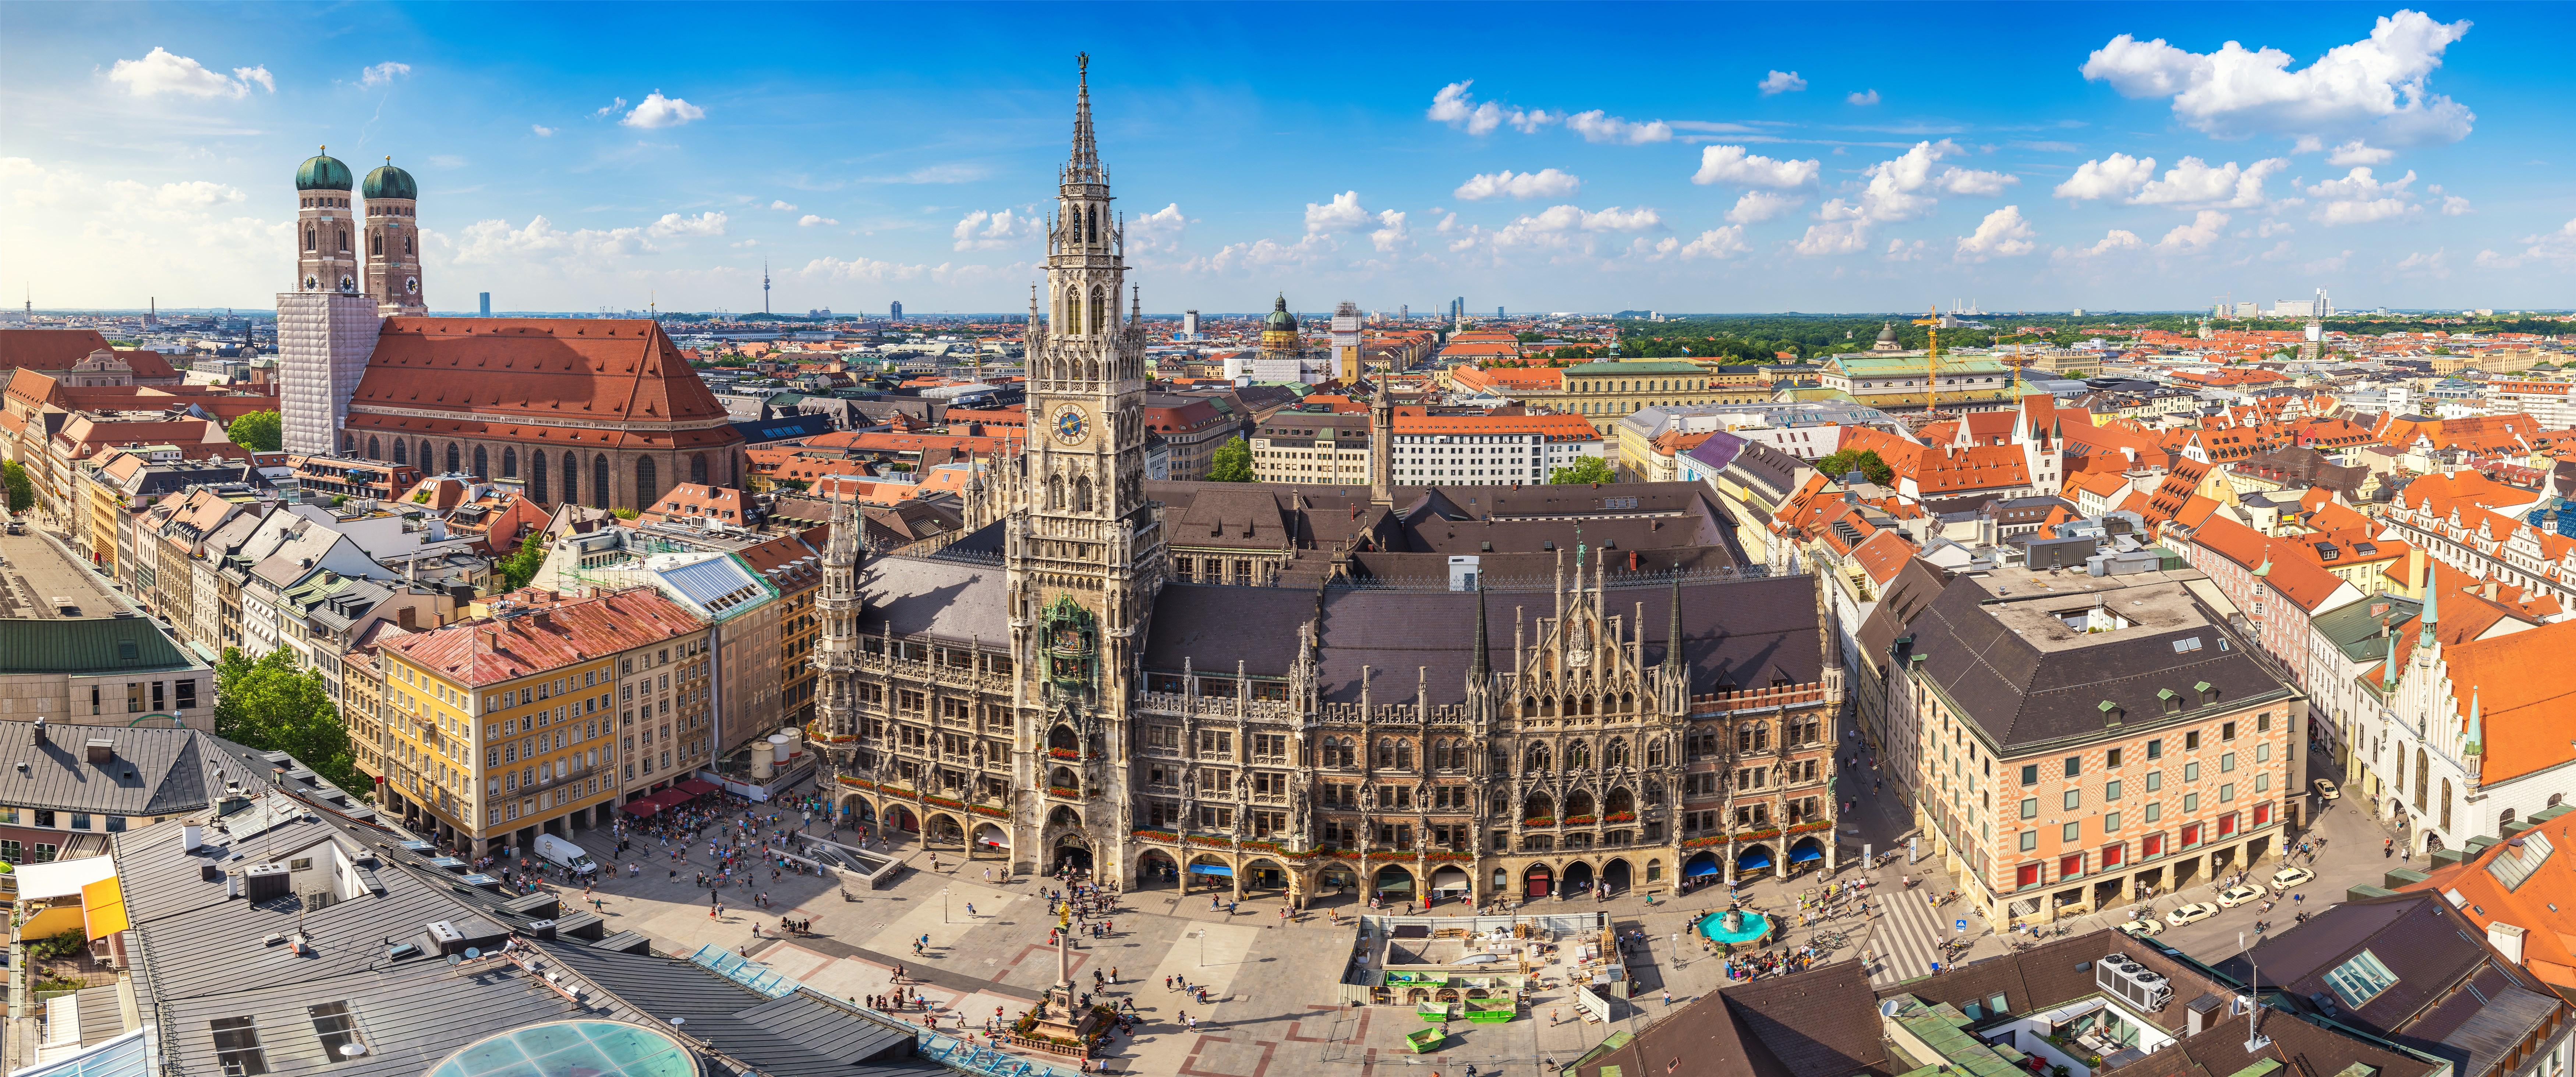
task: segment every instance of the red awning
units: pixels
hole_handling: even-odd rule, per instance
[[[692,794],[674,788],[664,790],[646,798],[664,806],[677,806],[692,799]]]
[[[692,796],[702,796],[720,791],[720,787],[714,784],[695,779],[689,779],[677,783],[673,788],[686,792]]]
[[[646,817],[656,814],[660,809],[660,805],[648,797],[628,802],[621,807],[627,812],[642,817]]]

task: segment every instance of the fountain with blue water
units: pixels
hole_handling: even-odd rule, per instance
[[[1755,942],[1765,936],[1771,928],[1767,920],[1761,913],[1746,910],[1732,909],[1726,911],[1711,913],[1698,923],[1698,931],[1712,941],[1725,944],[1739,944]]]

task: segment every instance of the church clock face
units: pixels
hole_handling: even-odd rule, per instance
[[[405,289],[407,293],[416,294],[419,290],[419,280],[415,277],[407,277],[405,281]]]
[[[1081,443],[1087,431],[1088,420],[1081,411],[1068,407],[1058,412],[1053,419],[1053,433],[1058,440],[1069,445]]]

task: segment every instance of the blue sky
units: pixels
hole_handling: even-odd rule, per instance
[[[2567,307],[2576,293],[2576,201],[2566,123],[2576,8],[2566,5],[1429,5],[630,6],[10,4],[0,14],[0,288],[46,307],[264,305],[291,280],[292,171],[320,143],[362,173],[389,155],[419,178],[432,308],[466,310],[487,289],[500,309],[758,309],[765,258],[777,309],[972,311],[1022,307],[1040,250],[1035,228],[1067,146],[1076,51],[1091,53],[1096,115],[1148,310],[1253,310],[1284,290],[1297,307],[1436,308],[1454,295],[1480,310],[1878,311],[1975,298],[1988,309],[2170,308],[2332,291],[2341,305]]]

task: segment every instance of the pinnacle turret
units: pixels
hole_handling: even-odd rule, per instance
[[[1087,85],[1088,52],[1078,54],[1079,87],[1070,156],[1064,178],[1066,183],[1102,183],[1106,180],[1099,163]]]

